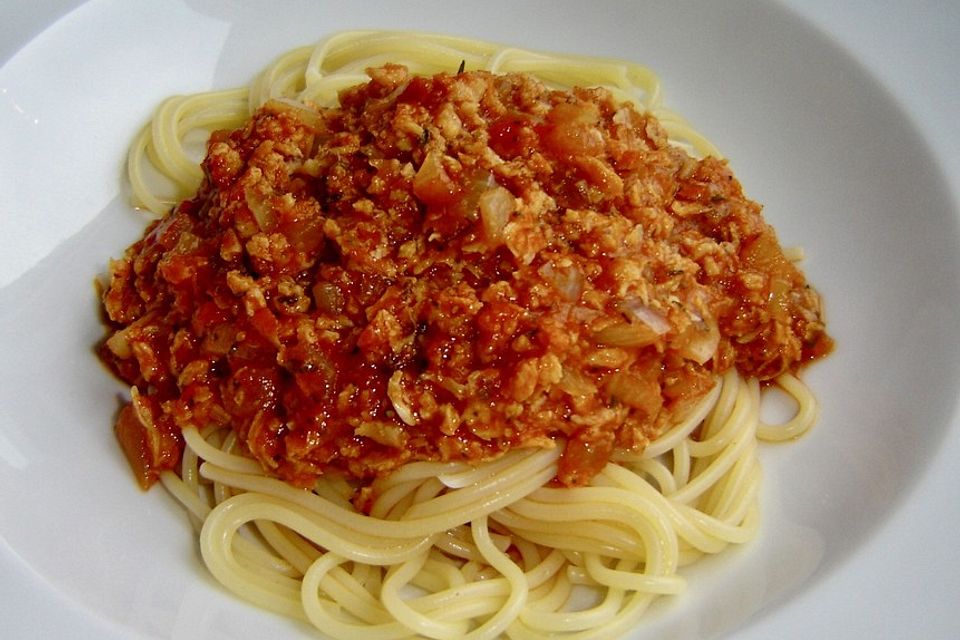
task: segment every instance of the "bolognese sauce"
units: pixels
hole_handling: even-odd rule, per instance
[[[99,349],[102,358],[133,390],[131,402],[120,411],[115,431],[143,487],[179,462],[183,428],[228,424],[267,472],[304,488],[324,473],[340,473],[364,483],[413,461],[483,461],[513,448],[564,446],[556,482],[566,486],[583,485],[604,466],[615,449],[640,450],[705,395],[719,375],[733,366],[746,376],[770,380],[830,351],[818,295],[784,254],[773,231],[722,159],[692,157],[669,141],[659,121],[599,89],[552,90],[527,75],[474,72],[415,77],[400,65],[369,69],[370,82],[342,91],[338,108],[321,109],[282,100],[267,102],[243,128],[210,137],[198,194],[175,207],[109,267],[111,280],[102,297],[111,330]]]

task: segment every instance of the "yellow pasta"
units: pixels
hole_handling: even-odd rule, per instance
[[[760,423],[760,385],[730,370],[695,408],[637,455],[621,452],[586,487],[553,488],[561,447],[514,450],[482,464],[414,462],[380,480],[368,512],[359,512],[348,499],[351,489],[341,477],[322,477],[312,491],[295,488],[266,474],[259,464],[238,451],[233,437],[218,429],[186,429],[181,473],[162,472],[161,482],[186,508],[198,529],[203,561],[225,588],[261,607],[310,623],[327,636],[346,639],[455,638],[484,639],[611,638],[635,627],[654,598],[682,593],[685,583],[678,570],[698,558],[750,540],[757,531],[759,483],[758,440],[796,439],[817,419],[816,399],[798,378],[786,373],[776,381],[799,404],[796,416],[781,427]],[[530,73],[551,86],[599,85],[655,114],[674,140],[701,155],[719,155],[710,142],[662,104],[658,77],[646,67],[626,62],[527,51],[469,39],[402,32],[358,31],[338,34],[314,46],[295,49],[275,60],[248,88],[168,99],[130,147],[128,171],[135,203],[159,216],[196,191],[203,177],[192,144],[205,141],[212,130],[236,127],[269,99],[333,106],[341,89],[367,80],[365,68],[399,61],[419,75],[464,69]],[[645,345],[647,326],[626,323],[606,327],[596,336],[599,343],[612,347]],[[629,401],[631,379],[616,379]]]

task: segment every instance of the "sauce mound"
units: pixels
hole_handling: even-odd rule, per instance
[[[308,486],[322,473],[341,473],[363,483],[414,460],[483,461],[516,447],[564,446],[556,481],[569,487],[586,483],[618,448],[640,450],[708,392],[718,375],[731,367],[765,381],[830,351],[817,295],[783,253],[758,204],[748,200],[724,161],[693,158],[669,141],[657,120],[599,89],[551,90],[529,76],[470,72],[413,78],[402,65],[370,69],[370,82],[341,92],[339,108],[319,109],[279,100],[266,104],[238,131],[215,133],[209,141],[200,191],[152,226],[119,260],[112,261],[103,300],[111,328],[99,354],[118,376],[133,387],[132,400],[119,414],[116,432],[139,480],[146,487],[181,458],[183,427],[227,424],[268,472],[295,485]]]

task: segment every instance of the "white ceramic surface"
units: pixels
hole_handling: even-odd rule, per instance
[[[957,127],[942,111],[956,105],[956,57],[949,25],[960,26],[957,9],[918,16],[901,7],[874,21],[878,42],[863,25],[874,4],[863,2],[836,9],[826,2],[489,2],[471,5],[370,3],[294,2],[253,6],[221,0],[115,2],[94,0],[59,18],[74,2],[15,2],[0,11],[0,54],[11,56],[0,70],[0,445],[0,637],[248,638],[300,636],[304,627],[253,609],[221,590],[204,571],[184,516],[159,488],[145,495],[134,487],[108,425],[121,391],[94,359],[91,348],[101,335],[92,278],[140,232],[144,223],[127,207],[121,172],[126,144],[160,97],[245,82],[277,53],[341,28],[372,26],[446,31],[540,48],[627,57],[654,67],[663,78],[667,102],[689,117],[727,153],[748,192],[762,203],[784,242],[807,248],[807,273],[825,295],[838,351],[807,375],[825,405],[822,423],[800,443],[765,448],[764,527],[758,541],[688,571],[691,589],[681,598],[663,601],[633,638],[670,638],[960,637],[960,567],[948,542],[960,526],[960,474],[950,463],[960,455],[960,428],[956,408],[960,353],[955,327],[960,310]]]

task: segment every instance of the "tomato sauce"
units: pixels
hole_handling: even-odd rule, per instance
[[[111,281],[102,298],[111,326],[99,355],[136,393],[117,421],[117,435],[143,487],[178,462],[185,426],[228,425],[267,471],[297,486],[309,486],[322,473],[344,473],[362,484],[413,460],[488,460],[514,447],[565,446],[556,482],[568,486],[584,484],[601,469],[616,448],[640,449],[707,392],[716,376],[731,367],[766,381],[830,351],[817,294],[784,255],[758,204],[747,199],[724,161],[695,159],[668,142],[660,123],[600,90],[551,91],[529,76],[473,72],[414,79],[402,66],[389,65],[370,71],[371,82],[342,92],[340,108],[320,109],[280,102],[267,103],[241,130],[215,133],[207,147],[204,184],[110,265]]]

